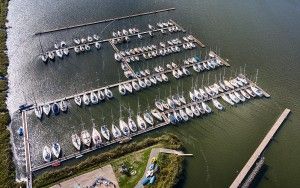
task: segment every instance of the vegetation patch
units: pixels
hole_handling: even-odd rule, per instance
[[[67,166],[56,170],[52,170],[44,173],[36,177],[33,183],[33,187],[44,187],[52,185],[61,181],[87,172],[112,162],[114,160],[131,153],[159,144],[161,146],[166,148],[173,149],[182,150],[183,148],[181,142],[177,136],[171,134],[167,134],[162,136],[154,138],[147,138],[139,142],[133,142],[122,145],[119,145],[108,151],[100,154],[89,157],[81,162],[75,165],[71,166]]]

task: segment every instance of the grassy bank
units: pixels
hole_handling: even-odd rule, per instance
[[[60,169],[54,170],[49,171],[42,174],[35,178],[33,185],[35,187],[45,187],[61,181],[78,175],[100,167],[117,159],[123,156],[143,149],[149,147],[156,145],[160,145],[166,148],[175,149],[182,149],[182,145],[180,139],[174,135],[169,134],[154,138],[147,138],[139,142],[133,142],[123,145],[119,145],[108,151],[100,154],[89,157],[81,162],[73,166],[67,166]]]
[[[181,176],[183,171],[183,162],[184,158],[181,156],[176,155],[172,154],[160,153],[157,158],[157,162],[159,166],[159,170],[156,176],[157,178],[155,184],[146,187],[157,188],[169,188],[176,187],[177,183],[181,180]]]
[[[18,186],[15,181],[15,171],[14,164],[12,159],[13,155],[11,150],[10,137],[10,132],[6,129],[10,122],[10,117],[6,106],[5,99],[6,101],[7,90],[8,84],[6,79],[0,81],[0,141],[1,139],[0,146],[1,150],[0,151],[0,183],[1,187],[9,187],[9,188]],[[5,25],[6,21],[8,2],[8,0],[1,0],[0,3],[0,50],[0,77],[3,78],[7,75],[8,59],[6,52],[7,48],[6,47],[6,37],[7,39],[6,29]]]

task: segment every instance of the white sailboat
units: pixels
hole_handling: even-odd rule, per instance
[[[128,125],[131,131],[132,132],[136,132],[137,130],[137,126],[133,119],[130,117],[132,116],[128,117]]]
[[[127,83],[124,84],[125,89],[129,92],[132,93],[133,91],[132,85],[131,84],[127,82]]]
[[[192,118],[193,118],[194,114],[193,113],[189,107],[185,107],[185,110],[186,114]]]
[[[201,114],[205,114],[207,112],[202,108],[204,107],[201,107],[198,103],[196,104],[195,105],[195,106]]]
[[[162,73],[161,76],[162,80],[166,82],[170,81],[169,80],[167,76],[165,75],[167,74]]]
[[[73,146],[78,150],[80,150],[81,146],[81,142],[80,138],[77,134],[73,134],[71,137]]]
[[[197,108],[193,105],[191,105],[191,110],[195,116],[198,116],[196,117],[200,116],[200,113]]]
[[[144,78],[144,80],[145,84],[149,87],[152,85],[150,80],[148,78]]]
[[[212,99],[213,104],[217,109],[222,110],[224,109],[224,107],[218,100],[214,99]]]
[[[119,128],[113,124],[112,125],[112,131],[113,137],[117,139],[118,138],[122,136],[121,132]]]
[[[89,147],[91,143],[91,137],[87,130],[83,130],[81,133],[81,139],[84,144]]]
[[[147,125],[144,119],[139,115],[137,115],[137,125],[138,125],[140,129],[145,130],[147,127]]]
[[[90,99],[92,104],[98,104],[99,100],[98,102],[98,98],[94,91],[93,90],[90,94]]]
[[[222,94],[221,96],[223,100],[233,106],[234,104],[234,103],[226,94]]]
[[[138,85],[135,81],[132,81],[132,86],[135,91],[139,91],[140,89],[139,83]]]
[[[257,96],[262,97],[263,96],[263,92],[261,90],[254,86],[249,87],[251,88],[251,89]]]
[[[155,109],[153,109],[152,108],[151,113],[154,117],[160,121],[164,120],[163,119],[161,113]]]
[[[130,134],[130,130],[127,124],[121,119],[119,121],[119,126],[122,132],[125,136],[128,136]]]
[[[105,99],[105,95],[103,91],[102,90],[98,90],[98,94],[96,95],[98,95],[98,99],[101,101],[103,101]]]
[[[247,88],[246,91],[247,93],[253,97],[257,96],[256,95],[252,90]]]
[[[101,126],[101,133],[105,139],[109,141],[110,139],[110,134],[109,130],[106,125],[102,125],[104,126]]]
[[[62,112],[66,112],[68,109],[68,108],[67,104],[65,100],[61,100],[63,101],[60,101],[59,105]]]
[[[122,95],[126,95],[126,89],[123,84],[120,84],[118,87],[119,93]]]
[[[251,98],[249,94],[243,90],[240,90],[241,93],[245,98],[250,99]]]
[[[107,98],[108,97],[109,99],[113,98],[113,94],[111,90],[107,88],[106,89],[105,87],[104,92]]]
[[[236,103],[239,103],[240,101],[238,97],[237,99],[237,96],[232,93],[229,93],[229,96],[232,101]]]
[[[43,111],[41,107],[39,106],[38,106],[34,108],[35,115],[40,119],[42,118]]]
[[[49,147],[47,146],[46,145],[43,149],[43,158],[45,162],[50,162],[51,160],[51,151]]]
[[[146,85],[144,81],[141,80],[143,79],[138,79],[138,82],[141,88],[146,88]]]
[[[167,102],[169,106],[169,107],[174,108],[176,107],[174,101],[169,98],[167,98]]]
[[[102,142],[101,136],[98,130],[94,127],[93,126],[92,133],[92,139],[93,143],[95,146],[99,146]]]
[[[82,102],[82,99],[80,95],[78,95],[74,97],[74,99],[75,103],[79,106],[81,106]]]
[[[89,105],[90,103],[90,99],[86,93],[83,95],[83,102],[85,105]]]
[[[189,117],[188,116],[184,111],[183,109],[180,109],[179,112],[180,115],[184,121],[188,121]]]
[[[155,107],[161,111],[164,111],[164,108],[160,100],[155,100]]]
[[[52,150],[53,155],[57,158],[59,158],[59,156],[61,152],[61,148],[59,144],[60,143],[53,143],[52,146],[51,150]]]
[[[208,105],[203,102],[201,104],[203,108],[207,113],[211,113],[212,111],[210,107]]]
[[[235,96],[237,96],[238,99],[243,102],[246,100],[244,96],[235,91],[233,92]]]
[[[51,107],[50,104],[45,104],[45,106],[44,104],[42,108],[43,110],[43,111],[47,117],[49,115],[51,111]]]
[[[149,112],[145,112],[143,115],[144,120],[149,124],[152,125],[154,124],[154,120],[150,113]]]
[[[167,104],[169,103],[167,103],[163,100],[161,100],[161,103],[166,110],[170,109],[170,106]]]
[[[175,69],[174,71],[173,69],[172,74],[176,79],[179,79],[180,77],[177,71]]]

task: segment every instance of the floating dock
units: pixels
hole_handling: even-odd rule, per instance
[[[269,131],[251,157],[240,172],[239,174],[230,186],[230,188],[238,188],[241,184],[242,182],[245,178],[249,171],[265,149],[270,141],[274,136],[277,131],[280,127],[289,114],[291,110],[286,108]]]
[[[29,136],[28,131],[27,120],[26,111],[22,111],[22,124],[24,131],[24,141],[23,139],[25,149],[26,171],[27,174],[26,179],[27,177],[26,186],[29,188],[33,187],[32,186],[32,171],[31,166],[32,168],[31,161],[30,151],[29,142]]]
[[[166,9],[162,9],[154,11],[144,12],[145,13],[140,13],[124,16],[112,18],[102,20],[98,21],[81,24],[79,24],[71,26],[64,27],[48,30],[40,32],[35,33],[34,35],[40,35],[42,34],[55,32],[65,30],[81,27],[92,25],[109,22],[119,20],[131,18],[148,15],[164,12],[175,10],[175,8],[168,8]]]

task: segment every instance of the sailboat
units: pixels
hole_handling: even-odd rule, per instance
[[[225,85],[231,89],[234,89],[234,87],[229,81],[225,80],[223,81]]]
[[[185,107],[185,110],[186,114],[192,118],[193,118],[194,114],[193,113],[189,107]]]
[[[68,48],[64,48],[63,51],[63,52],[67,57],[69,54],[69,49]]]
[[[61,148],[59,144],[60,143],[53,143],[52,145],[52,149],[51,147],[53,155],[57,158],[59,158],[59,156],[61,152]]]
[[[224,107],[218,100],[214,99],[212,99],[213,104],[217,109],[222,110],[224,109]]]
[[[84,144],[89,147],[91,143],[91,137],[87,130],[83,130],[81,133],[81,139]]]
[[[172,74],[176,79],[179,79],[180,77],[177,71],[175,69],[174,71],[173,69]]]
[[[156,110],[157,109],[153,109],[152,108],[151,113],[154,117],[160,121],[164,120],[163,119],[161,113]]]
[[[78,150],[80,150],[81,146],[81,142],[80,138],[77,134],[73,134],[71,137],[73,146]]]
[[[119,125],[122,132],[125,136],[129,136],[130,132],[130,130],[127,124],[121,119],[119,121]]]
[[[43,149],[43,158],[45,162],[50,162],[51,160],[51,151],[49,147],[47,146],[46,145]]]
[[[90,99],[86,93],[83,95],[83,102],[85,105],[89,105],[90,103]]]
[[[257,96],[262,97],[263,96],[263,92],[261,90],[254,86],[249,87],[251,88],[251,89]]]
[[[41,107],[40,106],[36,106],[38,107],[35,107],[34,111],[36,116],[40,119],[42,118],[42,116],[43,112]]]
[[[121,84],[118,86],[119,92],[121,95],[125,95],[126,94],[126,90],[123,84]]]
[[[235,91],[233,92],[235,96],[237,96],[238,99],[243,102],[246,100],[244,96],[239,94],[239,93]]]
[[[93,90],[90,94],[90,100],[92,104],[97,104],[99,102],[98,99],[98,98],[94,91]]]
[[[169,98],[167,98],[167,102],[170,107],[172,108],[176,108],[175,103],[173,102],[174,101]]]
[[[112,125],[112,133],[114,137],[114,138],[118,138],[122,136],[121,132],[119,128],[113,124]]]
[[[47,117],[49,115],[51,111],[51,107],[50,104],[45,104],[45,106],[44,104],[42,108],[43,110],[43,111]]]
[[[155,77],[158,82],[162,82],[163,80],[161,75],[160,74],[156,74]],[[164,79],[164,81],[165,81],[165,80]]]
[[[60,113],[60,109],[58,104],[56,102],[52,104],[52,112],[56,115],[58,115]]]
[[[182,70],[183,73],[188,76],[191,74],[189,70],[187,68],[183,67]]]
[[[131,118],[131,114],[129,118],[128,116],[128,125],[130,129],[132,132],[136,132],[137,130],[137,126],[133,119]]]
[[[101,126],[101,133],[105,139],[109,141],[110,139],[110,133],[106,125],[102,125],[104,126]]]
[[[82,102],[82,99],[80,95],[78,95],[74,97],[74,99],[75,103],[79,106],[81,106]]]
[[[150,76],[149,79],[153,84],[157,84],[157,81],[154,76]]]
[[[237,99],[237,96],[232,93],[229,93],[229,96],[232,101],[236,103],[239,103],[240,101],[238,97]]]
[[[125,89],[129,92],[132,93],[133,91],[132,85],[131,84],[127,82],[127,83],[124,84]]]
[[[181,103],[186,104],[186,100],[183,95],[178,95],[178,97]]]
[[[243,90],[240,90],[241,93],[245,98],[250,99],[251,98],[249,94]]]
[[[205,114],[206,111],[202,108],[204,107],[201,107],[198,103],[196,104],[195,105],[195,106],[201,114]]]
[[[173,101],[177,106],[181,106],[181,101],[179,99],[178,95],[173,95],[171,98]]]
[[[138,79],[138,82],[141,88],[145,88],[146,86],[145,82],[140,79]]]
[[[102,142],[101,136],[97,129],[94,127],[93,126],[92,133],[92,139],[93,143],[95,146],[99,146]]]
[[[247,93],[253,97],[257,96],[256,95],[252,90],[247,88],[246,91]]]
[[[211,113],[212,111],[210,107],[208,105],[203,102],[201,104],[203,108],[207,113]]]
[[[113,94],[111,90],[107,88],[105,88],[104,91],[105,95],[110,99],[113,98]]]
[[[63,101],[60,101],[59,105],[62,112],[66,112],[68,108],[67,104],[65,100],[61,100]]]
[[[226,94],[222,94],[221,96],[223,100],[227,102],[228,103],[233,106],[234,104],[234,103]]]
[[[174,117],[175,116],[170,113],[168,113],[167,116],[170,122],[175,125],[177,122],[176,118]]]
[[[208,98],[208,94],[202,89],[200,87],[199,91],[201,95],[205,98]]]
[[[193,105],[191,105],[191,110],[195,116],[198,116],[196,117],[200,116],[200,113],[197,108]]]
[[[144,78],[145,85],[146,84],[149,88],[151,86],[151,82],[148,78]]]
[[[140,89],[140,85],[138,84],[134,81],[132,81],[132,86],[135,91],[139,91]]]
[[[101,101],[105,99],[105,95],[103,91],[102,90],[98,90],[98,99]]]
[[[183,109],[180,109],[179,112],[180,115],[184,121],[188,121],[189,117],[188,116],[184,111]]]
[[[153,125],[154,123],[154,122],[153,118],[149,112],[145,112],[143,115],[143,117],[148,124]]]
[[[165,75],[167,74],[162,73],[161,76],[162,80],[166,82],[168,82],[169,81],[167,76]]]
[[[162,105],[166,110],[170,109],[170,106],[168,105],[169,104],[164,101],[164,100],[160,100]]]

